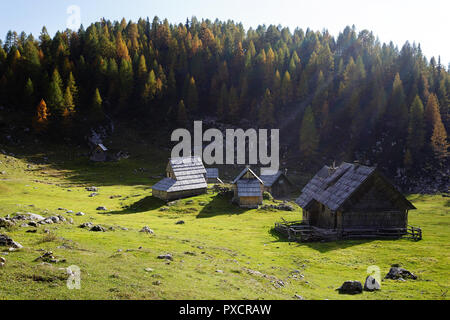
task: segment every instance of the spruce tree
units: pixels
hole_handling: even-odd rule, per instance
[[[100,93],[98,88],[96,88],[92,99],[91,106],[91,118],[93,122],[99,122],[104,120],[104,113],[102,105],[103,103]]]
[[[189,81],[186,99],[186,106],[190,111],[195,112],[199,109],[198,108],[199,99],[196,84],[194,77],[191,77]]]
[[[300,131],[300,151],[302,155],[309,159],[310,158],[316,155],[320,141],[319,140],[320,138],[316,127],[315,116],[310,105],[305,111],[302,121]]]
[[[50,82],[47,101],[48,101],[48,105],[50,109],[55,116],[61,116],[64,110],[64,99],[62,89],[62,82],[61,78],[57,69],[55,69],[53,73],[51,82]]]
[[[413,163],[417,163],[420,159],[420,155],[425,143],[425,139],[424,116],[423,118],[424,112],[423,104],[419,96],[417,94],[410,109],[408,133],[407,144],[407,148],[410,152],[411,159]]]
[[[186,108],[183,100],[182,100],[179,102],[177,116],[177,121],[178,125],[183,126],[184,126],[187,124],[188,120]]]
[[[281,95],[283,104],[287,105],[290,101],[291,103],[292,95],[292,88],[291,77],[288,71],[286,71],[283,77],[282,83],[281,86]]]

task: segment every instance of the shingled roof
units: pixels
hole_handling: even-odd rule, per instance
[[[209,179],[215,179],[219,178],[219,169],[217,168],[207,168],[206,171],[206,178]]]
[[[262,181],[263,181],[265,186],[270,188],[283,174],[281,171],[280,171],[275,174],[271,175],[261,175],[260,177]]]
[[[207,184],[205,178],[206,170],[200,157],[188,157],[186,158],[178,158],[170,159],[169,164],[175,176],[175,179],[170,178],[166,178],[155,184],[152,188],[159,191],[174,192],[207,188]]]
[[[255,179],[259,181],[259,183],[264,184],[264,182],[249,168],[251,167],[246,167],[237,177],[233,182],[233,184],[235,184],[240,180],[241,180],[244,175],[248,172],[250,172],[255,178]]]
[[[376,172],[376,168],[355,164],[343,163],[339,168],[333,168],[326,166],[321,169],[302,191],[302,195],[295,202],[302,208],[307,209],[314,200],[326,206],[333,211],[339,210],[352,195]],[[405,199],[404,200],[408,208],[413,209],[414,207],[410,202]],[[398,194],[400,193],[393,187],[391,189]]]

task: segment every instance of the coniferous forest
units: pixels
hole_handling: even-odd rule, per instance
[[[450,129],[450,80],[449,67],[441,65],[440,58],[426,58],[419,44],[405,43],[400,49],[392,43],[380,43],[372,32],[347,26],[336,38],[326,31],[294,30],[272,25],[245,30],[243,25],[233,22],[188,19],[185,24],[175,25],[156,17],[135,22],[114,22],[103,20],[80,30],[59,32],[51,38],[44,27],[38,38],[23,33],[9,32],[0,47],[0,103],[4,112],[18,114],[21,122],[29,125],[36,136],[78,138],[90,128],[112,120],[137,119],[146,126],[170,128],[190,126],[193,120],[210,119],[239,127],[280,128],[285,153],[307,163],[322,165],[329,160],[358,160],[385,167],[394,177],[400,170],[413,176],[448,170],[448,133]]]

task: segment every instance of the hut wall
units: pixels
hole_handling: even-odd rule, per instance
[[[186,190],[185,191],[171,192],[168,193],[168,201],[173,200],[185,198],[199,195],[204,194],[207,192],[207,189],[205,188],[202,189]]]
[[[261,197],[240,197],[239,200],[239,205],[242,207],[248,207],[250,208],[257,207],[263,203],[263,202]]]
[[[330,229],[335,229],[336,227],[336,217],[334,213],[326,207],[322,205],[319,204],[319,209],[317,217],[316,225],[315,226],[319,228]]]
[[[189,190],[176,192],[168,192],[156,190],[153,190],[153,196],[161,199],[166,201],[170,201],[179,199],[186,198],[203,194],[204,194],[208,191],[205,189],[197,189],[193,190]]]
[[[167,200],[168,194],[167,196],[167,192],[162,191],[158,190],[152,190],[152,195],[157,198],[164,200]]]
[[[281,197],[285,196],[289,194],[291,190],[291,186],[289,181],[282,175],[272,186],[270,190],[266,190],[269,192],[275,197]]]
[[[101,150],[97,149],[95,150],[94,150],[90,157],[91,161],[98,162],[105,162],[107,159],[107,153]]]
[[[347,212],[343,213],[342,226],[343,229],[376,228],[407,228],[407,211],[372,211],[364,212],[358,211],[356,212]]]

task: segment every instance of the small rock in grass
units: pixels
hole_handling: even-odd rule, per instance
[[[166,212],[170,210],[170,209],[166,207],[163,207],[158,210],[161,212]]]
[[[155,270],[151,268],[146,268],[145,271],[151,273],[149,272],[153,272]]]
[[[48,219],[50,219],[54,222],[52,223],[59,223],[60,221],[60,219],[58,217],[54,216],[53,216]]]
[[[73,210],[69,210],[65,212],[68,214],[72,214],[73,212]]]
[[[6,263],[6,259],[4,257],[0,257],[0,262],[5,263]]]
[[[93,193],[88,196],[90,197],[92,197],[90,198],[98,196],[100,194],[97,193]]]
[[[158,256],[158,259],[162,260],[166,259],[164,260],[168,260],[173,261],[173,257],[172,254],[169,253],[169,254],[162,255]]]
[[[154,231],[147,226],[146,226],[142,228],[140,232],[143,233],[145,233],[153,235],[154,233]]]
[[[30,221],[28,224],[28,226],[37,228],[38,226],[38,224],[34,221]]]
[[[79,226],[79,227],[84,229],[85,228],[92,228],[93,226],[94,225],[90,222],[86,222],[88,223],[84,223]]]
[[[216,273],[222,274],[225,272],[222,270],[216,270]]]
[[[82,212],[78,212],[77,214],[76,212],[76,216],[83,216],[86,214]]]
[[[9,247],[15,249],[20,249],[24,247],[20,244],[21,243],[16,242],[6,235],[0,234],[0,246],[4,246]]]
[[[85,191],[92,192],[98,192],[98,188],[96,187],[89,187],[85,188],[87,190]]]
[[[99,225],[95,225],[97,226],[93,226],[90,230],[90,231],[95,232],[106,232],[106,229]]]
[[[37,230],[27,230],[26,233],[37,233]]]
[[[97,211],[106,211],[109,209],[105,208],[107,207],[101,206],[97,208]]]
[[[390,279],[394,280],[407,279],[417,280],[417,276],[414,275],[414,274],[407,270],[403,268],[397,267],[392,267],[389,272],[386,276],[385,279]]]
[[[7,228],[11,227],[15,225],[14,222],[11,221],[3,218],[0,218],[0,227],[4,227]]]
[[[301,296],[297,294],[295,294],[294,297],[295,299],[299,300],[303,300],[305,299]]]
[[[183,221],[179,221],[175,224],[178,225],[183,225],[186,223]]]
[[[159,286],[161,285],[161,281],[156,281],[152,283],[154,284],[152,285]]]

